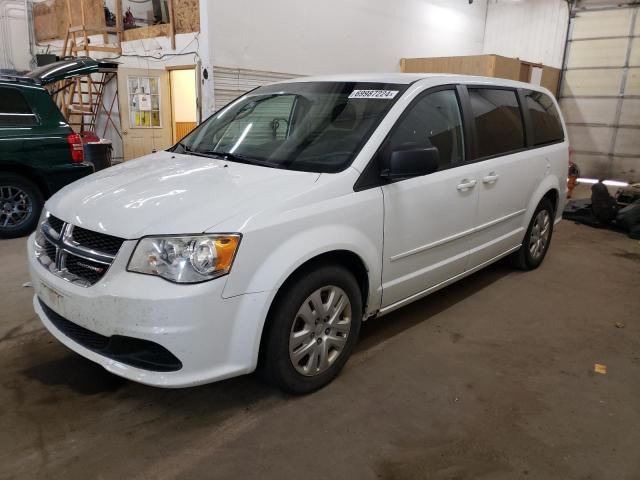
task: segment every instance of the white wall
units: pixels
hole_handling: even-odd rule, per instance
[[[516,57],[528,61],[547,65],[558,68],[562,67],[562,62],[568,22],[568,9],[566,0],[489,0],[487,14],[483,53],[490,54],[497,54],[509,57]]]
[[[29,33],[26,22],[26,15],[24,2],[14,1],[0,1],[0,68],[5,69],[11,69],[21,71],[30,69],[30,65],[31,55],[29,49]]]
[[[213,49],[213,60],[215,65],[302,74],[342,73],[363,71],[374,72],[399,71],[399,60],[403,57],[445,56],[478,54],[482,52],[486,6],[486,0],[475,0],[471,5],[465,0],[274,0],[266,1],[244,0],[218,0],[214,2],[200,1],[200,7],[208,9],[203,26],[207,29]]]

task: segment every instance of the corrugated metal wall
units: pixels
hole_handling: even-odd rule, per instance
[[[497,54],[543,64],[558,68],[562,67],[562,61],[569,15],[569,9],[565,0],[528,0],[524,1],[504,0],[489,0],[488,5],[483,52],[487,54]]]
[[[217,110],[248,91],[260,86],[300,76],[295,74],[273,72],[214,66],[214,94],[215,108]]]
[[[572,13],[570,32],[560,103],[567,124],[575,162],[579,165],[583,176],[613,178],[632,181],[640,179],[640,37],[639,6],[592,0],[579,2]]]

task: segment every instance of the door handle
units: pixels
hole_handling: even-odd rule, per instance
[[[488,176],[483,177],[483,183],[488,184],[494,183],[499,179],[499,175],[494,172],[492,172],[487,175]]]
[[[463,179],[461,183],[457,185],[457,189],[460,191],[465,191],[472,188],[476,185],[477,181],[473,180]]]

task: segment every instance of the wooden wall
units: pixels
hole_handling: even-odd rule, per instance
[[[183,33],[196,32],[200,31],[199,12],[199,0],[173,0],[173,4],[175,23],[175,33]]]
[[[68,20],[66,0],[47,0],[33,4],[33,15],[36,40],[40,42],[58,39],[64,39],[68,26]],[[173,0],[173,5],[175,21],[175,33],[186,33],[199,31],[199,0]],[[83,0],[85,8],[85,17],[89,32],[92,28],[100,28],[105,26],[103,0]],[[169,35],[168,25],[156,25],[146,28],[145,27],[125,31],[125,40],[131,40]],[[72,16],[74,25],[81,25],[81,15],[80,0],[69,0],[71,4]]]
[[[558,83],[560,70],[542,65],[522,61],[516,58],[505,57],[497,55],[478,55],[474,56],[439,57],[425,58],[403,58],[400,63],[402,72],[415,73],[446,73],[485,76],[529,82],[531,67],[536,66],[543,68],[541,84],[557,96]]]
[[[63,39],[66,34],[68,25],[67,0],[46,0],[46,1],[33,4],[33,12],[35,36],[37,41],[44,41],[56,39]],[[103,0],[84,0],[85,18],[87,29],[96,28],[101,28],[105,26],[103,4]],[[80,0],[69,0],[71,8],[72,18],[72,23],[79,26],[82,22]]]

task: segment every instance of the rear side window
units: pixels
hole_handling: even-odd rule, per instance
[[[14,88],[0,87],[0,113],[0,126],[28,126],[37,124],[37,119],[31,110],[26,100],[20,91]]]
[[[514,90],[481,88],[480,89],[468,88],[475,124],[477,140],[478,156],[483,157],[498,155],[521,149],[525,146],[523,121],[516,93]]]
[[[558,112],[552,99],[547,95],[541,92],[527,90],[525,92],[526,100],[533,129],[533,142],[534,146],[538,146],[550,143],[559,142],[564,140],[564,133]]]
[[[444,90],[430,93],[418,99],[416,103],[409,107],[407,114],[400,120],[390,139],[388,147],[389,151],[415,148],[437,148],[439,155],[439,168],[443,169],[464,160],[464,147],[462,121],[457,96],[454,90]]]

